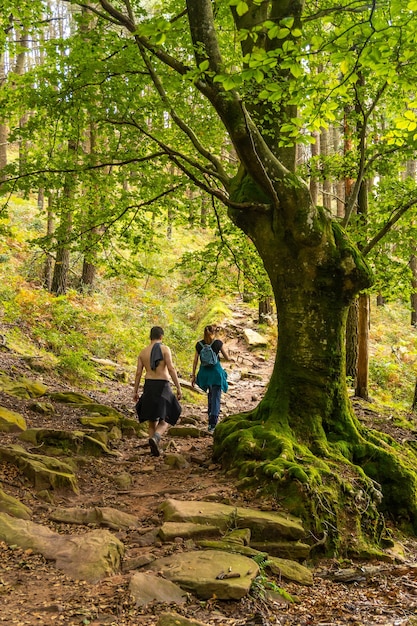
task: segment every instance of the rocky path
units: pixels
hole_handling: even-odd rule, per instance
[[[77,524],[51,520],[51,511],[58,507],[66,509],[114,509],[134,516],[138,521],[137,527],[111,531],[124,545],[126,550],[121,571],[97,584],[78,581],[60,571],[48,560],[32,551],[0,543],[0,593],[3,600],[0,612],[0,623],[32,626],[53,624],[102,626],[165,625],[163,614],[174,611],[188,620],[174,624],[241,626],[291,625],[295,626],[352,624],[369,626],[376,624],[399,626],[416,624],[417,596],[417,571],[414,545],[405,542],[406,555],[402,562],[380,565],[366,572],[361,564],[343,563],[351,567],[350,580],[340,582],[333,574],[343,566],[339,560],[310,564],[314,577],[313,588],[282,580],[278,574],[267,577],[299,600],[291,604],[281,597],[265,597],[266,579],[259,582],[258,592],[237,600],[199,599],[191,596],[185,604],[173,607],[157,603],[137,607],[129,588],[132,573],[148,558],[156,559],[186,552],[191,546],[189,540],[180,537],[164,543],[157,534],[163,520],[160,507],[168,499],[212,502],[275,511],[275,504],[239,491],[233,479],[211,460],[212,438],[206,431],[205,397],[184,404],[181,426],[189,424],[200,429],[197,436],[183,437],[173,431],[165,437],[164,456],[157,458],[150,455],[146,436],[126,436],[114,443],[114,454],[85,459],[77,468],[79,493],[59,493],[50,501],[40,498],[16,470],[6,463],[0,462],[0,479],[3,490],[24,502],[32,511],[32,520],[61,534],[78,536],[89,532],[94,524]],[[258,403],[264,392],[272,366],[273,351],[271,347],[249,350],[243,336],[243,330],[248,324],[248,312],[238,308],[232,319],[225,322],[224,339],[233,360],[226,365],[231,385],[222,402],[222,415],[250,409]],[[44,416],[32,410],[28,401],[0,392],[0,405],[22,413],[30,427],[79,428],[80,409],[69,404],[54,403],[55,413]],[[96,391],[90,395],[95,401],[113,406],[127,417],[132,416],[132,386],[109,383],[107,393]],[[16,378],[22,375],[34,377],[22,359],[4,351],[0,370]],[[54,377],[43,375],[45,384],[57,391],[66,389]],[[2,445],[13,442],[14,436],[1,433]]]

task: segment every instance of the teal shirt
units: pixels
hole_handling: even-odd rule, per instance
[[[208,388],[214,385],[220,386],[223,392],[227,392],[228,388],[227,376],[227,372],[223,369],[219,361],[215,365],[207,367],[201,365],[197,374],[196,381],[197,385],[204,391],[207,391]]]

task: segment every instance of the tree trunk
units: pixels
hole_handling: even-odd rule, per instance
[[[327,168],[327,162],[326,157],[329,157],[331,153],[330,132],[327,130],[322,130],[320,137],[320,151],[321,155],[325,158],[325,171]],[[328,174],[325,175],[323,182],[323,206],[330,211],[332,207],[332,183],[330,179]]]
[[[411,325],[417,326],[417,256],[413,254],[409,262],[409,266],[412,274],[411,283],[412,289],[410,298],[411,310]]]
[[[270,321],[273,314],[273,299],[270,295],[259,300],[258,305],[258,318],[260,323],[266,322]]]
[[[345,339],[347,313],[356,294],[370,284],[370,274],[358,251],[351,246],[340,227],[327,221],[325,212],[316,212],[317,222],[311,224],[309,243],[290,219],[291,213],[280,205],[280,214],[263,215],[228,209],[232,218],[255,242],[269,276],[276,301],[279,339],[274,369],[265,395],[255,410],[227,418],[217,427],[214,442],[214,459],[235,470],[242,487],[256,487],[265,476],[267,492],[273,494],[293,513],[301,516],[315,533],[328,534],[327,545],[330,551],[339,548],[342,536],[354,523],[355,533],[362,529],[363,537],[378,542],[385,529],[379,510],[399,510],[417,529],[416,477],[412,461],[403,458],[399,461],[400,450],[389,446],[378,434],[362,427],[353,412],[347,393]],[[304,194],[300,190],[297,198],[287,199],[298,208],[298,215],[307,214]],[[367,505],[362,508],[356,503],[365,497]],[[362,295],[362,307],[367,306],[368,296]],[[361,339],[367,347],[367,335]],[[247,189],[247,182],[237,192]],[[291,223],[292,237],[287,237]]]
[[[200,222],[200,225],[203,229],[207,227],[208,219],[208,210],[209,200],[206,195],[202,195],[201,198]]]
[[[44,271],[44,286],[48,291],[52,291],[53,261],[53,257],[51,253],[47,250]],[[49,240],[51,240],[54,232],[54,224],[53,201],[53,196],[51,192],[48,196],[47,221],[47,235]]]
[[[95,263],[90,262],[84,258],[81,279],[81,290],[90,292],[93,290],[96,274],[96,267]]]
[[[60,223],[56,231],[56,251],[54,271],[52,280],[51,291],[58,296],[67,293],[70,252],[70,248],[69,241],[72,230],[73,210],[72,204],[73,198],[74,180],[67,175],[62,192],[61,205]],[[76,143],[71,139],[68,143],[68,152],[73,155],[76,148]]]
[[[349,381],[352,381],[352,386],[354,386],[356,382],[358,355],[358,299],[356,298],[349,307],[346,330],[346,376]]]
[[[368,377],[369,363],[369,337],[370,303],[369,295],[363,293],[359,295],[358,314],[358,361],[356,382],[355,391],[355,395],[369,401]]]
[[[312,204],[317,205],[318,204],[319,186],[319,182],[316,176],[310,176],[310,191],[312,199]],[[320,135],[317,131],[312,133],[313,138],[314,136],[315,142],[311,146],[311,158],[318,157],[320,153]]]
[[[0,125],[0,182],[4,179],[4,175],[1,171],[7,166],[8,158],[7,148],[8,142],[8,131],[7,124],[3,121]],[[6,78],[6,74],[5,61],[4,54],[0,53],[0,88],[2,88]]]
[[[417,379],[416,381],[414,393],[414,396],[412,406],[412,411],[415,412],[417,411]]]
[[[338,180],[335,184],[336,206],[336,214],[338,218],[344,218],[345,214],[345,180]],[[333,149],[336,154],[342,154],[344,147],[344,143],[342,142],[341,129],[337,126],[333,126]]]

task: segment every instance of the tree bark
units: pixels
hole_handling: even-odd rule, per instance
[[[358,361],[356,382],[355,389],[355,395],[368,401],[369,399],[368,379],[369,363],[369,330],[370,308],[370,302],[369,295],[361,293],[359,297],[358,312]]]
[[[7,166],[8,158],[7,145],[8,147],[8,128],[6,123],[3,121],[0,125],[0,183],[4,178],[3,170]],[[5,61],[4,54],[0,53],[0,88],[2,88],[6,78],[6,74]]]
[[[46,258],[44,268],[44,286],[48,291],[52,291],[53,262],[53,256],[48,250],[46,253]],[[53,195],[51,191],[48,196],[47,221],[47,235],[49,240],[51,240],[54,232],[54,224],[53,201]]]
[[[312,199],[313,204],[316,205],[318,204],[319,187],[319,182],[316,176],[310,176],[310,191]],[[311,145],[311,157],[313,158],[319,156],[320,152],[320,135],[317,131],[312,134],[316,142]]]
[[[327,168],[327,157],[329,157],[331,153],[331,148],[330,131],[326,130],[322,130],[320,137],[320,154],[324,157],[325,167],[325,172],[324,179],[322,185],[323,206],[330,211],[332,207],[332,182],[329,176],[326,172]]]
[[[409,262],[409,266],[412,274],[411,283],[412,290],[410,298],[411,310],[411,325],[417,326],[417,256],[413,254]]]
[[[412,411],[416,412],[417,410],[417,379],[416,381],[414,393],[414,396],[412,406]]]
[[[348,380],[352,381],[352,386],[355,386],[356,382],[358,358],[358,299],[356,298],[349,307],[346,330],[346,375]]]
[[[69,241],[72,229],[73,209],[72,205],[74,184],[73,179],[67,176],[63,187],[60,211],[60,222],[56,232],[56,248],[55,263],[51,287],[51,292],[57,295],[62,295],[66,294],[68,285],[68,278],[70,255],[70,248]],[[71,139],[68,143],[68,153],[73,154],[76,148],[75,142]]]
[[[84,258],[83,263],[81,279],[81,291],[92,291],[94,285],[96,274],[96,267],[95,263],[90,262]]]
[[[258,314],[259,322],[261,323],[270,321],[273,314],[273,299],[270,295],[259,300],[258,305]]]

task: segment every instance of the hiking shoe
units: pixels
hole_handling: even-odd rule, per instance
[[[152,456],[160,456],[161,454],[160,447],[159,449],[158,441],[155,436],[149,439],[149,444]]]
[[[215,429],[215,426],[210,426],[209,424],[208,428],[208,432],[209,434],[213,434]]]

